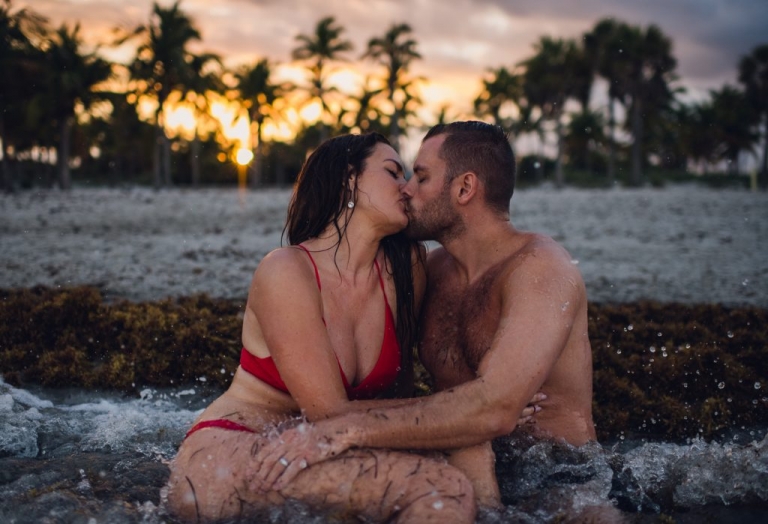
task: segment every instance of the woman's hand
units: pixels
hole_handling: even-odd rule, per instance
[[[333,458],[352,446],[348,442],[346,431],[332,433],[323,431],[322,422],[316,425],[305,423],[287,430],[272,438],[252,452],[252,461],[245,478],[252,490],[263,492],[280,490],[293,480],[301,471],[312,465]]]
[[[522,426],[535,423],[534,415],[542,410],[542,408],[539,404],[547,399],[547,395],[541,392],[537,392],[531,399],[528,404],[523,410],[517,422],[517,426]]]

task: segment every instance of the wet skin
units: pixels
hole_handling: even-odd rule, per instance
[[[260,451],[257,458],[264,466],[258,476],[265,486],[284,484],[298,471],[296,463],[318,463],[337,452],[353,447],[408,449],[453,449],[450,462],[463,468],[474,484],[481,503],[498,504],[498,491],[492,469],[493,456],[488,443],[495,438],[512,432],[525,405],[538,390],[548,395],[536,417],[535,432],[542,437],[560,439],[578,446],[596,438],[591,413],[592,387],[591,353],[587,331],[587,301],[583,281],[569,254],[548,237],[518,231],[510,224],[508,210],[492,209],[483,198],[485,188],[476,173],[466,171],[448,180],[445,163],[439,154],[444,135],[424,141],[414,167],[414,176],[402,189],[409,202],[410,232],[418,238],[435,238],[445,247],[430,254],[428,263],[429,283],[422,319],[421,357],[438,382],[438,393],[401,406],[372,408],[317,423],[310,431],[312,439],[285,432],[285,443],[273,442]],[[283,468],[274,464],[288,452],[292,462]],[[317,438],[326,443],[322,447],[312,444]]]
[[[292,480],[279,488],[263,487],[252,480],[261,463],[252,457],[270,440],[278,424],[295,422],[302,415],[311,421],[370,407],[381,401],[392,407],[413,400],[349,401],[344,388],[338,366],[355,386],[376,366],[384,332],[385,304],[374,260],[380,265],[389,304],[396,307],[395,287],[379,242],[382,237],[403,229],[408,221],[401,189],[405,182],[400,158],[392,148],[380,143],[366,163],[365,172],[349,182],[357,185],[357,200],[347,216],[347,230],[336,251],[338,237],[332,225],[320,236],[303,243],[313,254],[322,284],[320,291],[310,259],[297,247],[278,248],[264,258],[254,274],[243,324],[243,345],[257,357],[272,357],[291,394],[280,392],[238,367],[230,388],[201,414],[198,421],[225,419],[242,424],[256,433],[207,428],[194,433],[183,442],[171,466],[167,506],[176,517],[193,522],[245,518],[289,498],[300,500],[321,511],[338,516],[358,515],[373,521],[416,522],[473,522],[476,509],[472,486],[462,472],[442,461],[408,453],[382,450],[353,450],[336,453],[328,461],[306,468],[307,463],[295,463],[302,469]],[[414,279],[416,306],[420,304],[426,278],[423,265],[415,264]]]

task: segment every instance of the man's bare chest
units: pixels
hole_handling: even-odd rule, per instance
[[[487,278],[475,285],[459,288],[448,286],[438,287],[429,291],[426,296],[422,318],[420,352],[422,362],[438,383],[448,387],[475,378],[480,361],[490,348],[498,327],[501,307],[498,294],[493,292],[493,283],[495,279]]]

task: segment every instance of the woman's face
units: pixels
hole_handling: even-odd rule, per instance
[[[401,191],[406,182],[401,158],[391,146],[382,143],[378,143],[366,161],[364,170],[357,178],[357,198],[355,214],[363,214],[371,220],[374,226],[385,235],[393,234],[405,228],[408,224],[408,217],[406,213],[406,203]]]

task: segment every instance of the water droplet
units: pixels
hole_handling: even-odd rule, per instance
[[[759,382],[755,382],[754,385],[754,389],[757,390],[761,389],[761,383]]]
[[[572,259],[571,262],[573,265],[577,265],[579,264],[579,260],[575,259]]]
[[[747,286],[749,282],[749,279],[744,279],[742,282],[742,286]]]
[[[728,397],[730,398],[727,398],[727,402],[731,403],[732,402],[732,398]]]
[[[690,344],[686,343],[685,346],[686,349],[690,349],[691,345],[690,347]]]
[[[435,510],[442,510],[444,505],[442,501],[439,500],[435,502],[432,505]]]
[[[687,382],[684,382],[683,385],[684,388],[687,388],[688,386]]]
[[[634,330],[633,329],[633,325],[631,324],[630,324],[627,326],[627,330],[630,331]]]
[[[656,350],[655,346],[650,346],[649,350],[651,353],[655,353],[656,351]]]
[[[719,382],[718,385],[718,389],[724,389],[725,385],[725,383],[723,382]]]
[[[619,348],[616,352],[617,354],[621,354],[622,352]]]
[[[662,337],[662,332],[658,332],[657,335],[658,337]]]
[[[734,334],[730,331],[728,331],[727,334],[728,338],[733,338],[734,336]]]

